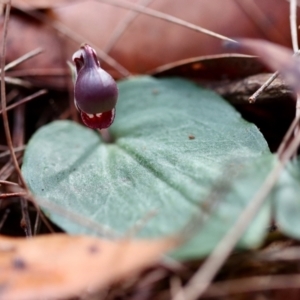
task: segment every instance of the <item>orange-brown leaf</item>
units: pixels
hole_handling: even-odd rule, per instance
[[[35,237],[30,239],[18,238],[12,238],[0,236],[0,300],[14,299],[23,300],[46,299],[58,299],[80,295],[100,289],[148,266],[159,260],[162,254],[174,247],[174,241],[170,239],[152,240],[123,240],[111,241],[85,236],[70,236],[63,234],[55,234]]]

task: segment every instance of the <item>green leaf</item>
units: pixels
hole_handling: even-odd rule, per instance
[[[223,177],[220,182],[217,182],[213,188],[212,197],[209,197],[209,200],[213,200],[217,195],[217,205],[212,214],[203,227],[198,232],[196,227],[196,236],[179,249],[174,252],[178,258],[195,257],[195,249],[201,249],[204,255],[208,253],[217,245],[220,240],[235,223],[237,219],[261,186],[275,163],[275,157],[268,155],[264,155],[260,157],[244,163],[240,165],[235,164],[225,173],[228,177]],[[239,243],[237,247],[246,248],[254,248],[260,245],[263,238],[266,234],[270,219],[270,195],[260,210],[252,224]],[[198,226],[198,221],[194,225]]]
[[[282,232],[292,237],[300,239],[300,161],[293,161],[288,164],[286,168],[282,173],[279,181],[273,194],[275,203],[275,219],[276,223],[281,231]]]
[[[272,165],[272,157],[263,136],[255,126],[245,121],[235,109],[213,92],[203,89],[188,81],[181,79],[166,79],[160,80],[145,76],[130,79],[119,83],[120,98],[118,102],[116,119],[110,130],[115,143],[107,144],[102,142],[98,133],[69,121],[57,121],[41,128],[31,139],[26,150],[22,171],[31,190],[38,197],[47,199],[72,212],[79,214],[124,234],[134,227],[152,211],[156,214],[138,231],[138,236],[147,238],[173,234],[184,228],[193,215],[203,213],[200,203],[208,199],[213,191],[225,184],[227,190],[218,195],[218,203],[212,216],[206,224],[194,230],[195,237],[177,252],[177,256],[186,258],[203,256],[211,250],[233,223],[259,186]],[[262,239],[269,220],[269,209],[263,209],[242,241],[241,246],[256,246]],[[70,233],[81,233],[87,230],[68,219],[48,211],[50,219]],[[251,171],[246,171],[250,166],[259,166]]]

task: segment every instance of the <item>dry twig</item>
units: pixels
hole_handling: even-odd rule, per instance
[[[27,186],[23,177],[14,151],[13,146],[10,130],[9,126],[8,117],[6,109],[6,100],[5,77],[5,66],[6,48],[6,44],[9,18],[11,5],[11,1],[7,1],[9,2],[5,5],[5,16],[3,28],[2,48],[1,51],[1,70],[3,70],[1,73],[1,100],[3,119],[5,133],[8,146],[10,151],[14,166],[21,182],[21,186],[27,190]]]
[[[31,58],[43,52],[43,50],[42,48],[38,48],[29,52],[15,60],[7,64],[4,69],[6,71],[14,67]]]
[[[0,186],[2,184],[6,185],[19,186],[17,183],[4,180],[0,180]]]
[[[28,96],[21,100],[7,107],[6,106],[6,111],[8,111],[19,106],[36,98],[47,93],[48,91],[44,89],[43,89],[29,96]],[[3,109],[1,110],[0,111],[0,116],[3,113],[4,109]]]
[[[8,193],[0,194],[0,199],[4,199],[12,197],[18,197],[27,195],[27,193],[25,192],[17,192],[13,193]]]
[[[297,23],[297,0],[290,0],[290,24],[292,43],[294,53],[297,53],[299,50],[298,41],[298,37],[297,30],[298,32]]]
[[[279,73],[277,70],[273,75],[271,75],[269,79],[256,91],[253,95],[249,97],[249,103],[255,103],[260,94],[264,92],[277,77],[278,77]]]

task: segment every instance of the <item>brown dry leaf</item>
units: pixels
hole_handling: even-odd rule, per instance
[[[114,282],[143,269],[158,261],[162,254],[174,247],[174,240],[169,239],[151,240],[123,240],[111,241],[85,236],[71,236],[63,234],[55,234],[35,237],[29,239],[0,236],[0,300],[14,299],[23,300],[46,299],[63,299],[80,295],[92,293]]]
[[[273,41],[288,45],[290,32],[289,21],[289,4],[281,0],[272,0],[272,9],[270,9],[270,0],[261,0],[257,1],[249,0],[226,0],[226,4],[220,4],[220,1],[190,0],[188,4],[183,0],[152,1],[149,8],[166,13],[215,32],[229,37],[244,36],[260,38],[269,38]],[[130,71],[134,73],[143,73],[167,63],[201,55],[209,55],[223,52],[220,40],[211,37],[177,25],[145,15],[140,14],[130,25],[124,34],[111,50],[110,54]],[[104,3],[100,1],[78,3],[69,7],[63,7],[54,10],[57,19],[73,30],[102,48],[109,42],[110,36],[116,26],[125,18],[127,11]],[[257,12],[252,9],[250,13],[257,13],[251,18],[244,13],[254,5],[260,13],[259,23],[254,23],[258,18]],[[235,2],[242,3],[242,7]],[[132,4],[137,1],[131,0]]]
[[[98,1],[80,1],[56,7],[50,12],[44,15],[44,22],[51,25],[51,20],[64,25],[80,39],[75,41],[70,32],[64,35],[29,17],[16,11],[11,16],[7,47],[7,62],[12,61],[25,53],[38,47],[44,48],[46,52],[24,64],[20,65],[17,69],[30,76],[24,79],[34,79],[36,84],[62,88],[67,86],[66,76],[68,76],[65,61],[70,58],[82,42],[91,43],[101,49],[109,45],[115,29],[128,20],[128,10],[102,3]],[[289,9],[289,3],[281,0],[273,0],[271,10],[269,0],[226,0],[226,4],[220,5],[220,1],[190,0],[188,6],[184,0],[168,0],[160,1],[156,0],[149,3],[149,8],[168,14],[215,32],[230,37],[242,36],[247,37],[265,38],[278,43],[286,45],[290,44]],[[113,58],[132,73],[144,73],[166,64],[180,60],[203,55],[221,54],[223,50],[220,40],[178,25],[146,15],[140,14],[129,25],[109,53]],[[102,66],[116,77],[120,77],[120,73],[102,61]],[[139,0],[114,0],[118,2],[137,3]],[[27,3],[37,3],[33,0]]]

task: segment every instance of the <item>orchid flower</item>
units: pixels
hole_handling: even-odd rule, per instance
[[[115,108],[118,96],[118,89],[115,81],[108,73],[101,68],[95,50],[87,44],[83,44],[80,49],[73,54],[72,60],[74,61],[76,68],[76,77],[74,91],[74,102],[77,109],[80,113],[83,123],[88,127],[95,129],[101,129],[108,128],[113,123],[115,115]]]

